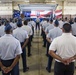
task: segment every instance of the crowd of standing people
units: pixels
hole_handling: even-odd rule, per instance
[[[46,55],[48,58],[46,69],[50,74],[51,70],[53,58],[55,58],[54,74],[55,75],[74,75],[74,68],[75,68],[74,64],[76,57],[76,47],[75,49],[76,41],[76,34],[75,36],[76,32],[75,33],[76,29],[76,18],[70,20],[66,17],[64,20],[60,19],[54,19],[56,20],[50,19],[48,23],[48,19],[44,19],[41,23],[42,29],[42,34],[41,34],[43,38],[43,47],[46,47]]]
[[[20,54],[22,58],[23,72],[25,72],[29,70],[29,67],[27,66],[26,51],[26,46],[28,49],[28,57],[30,57],[32,55],[31,50],[31,43],[34,36],[34,31],[38,29],[40,31],[41,28],[41,35],[43,39],[43,47],[46,47],[46,55],[48,58],[46,69],[49,72],[51,72],[51,69],[53,58],[55,58],[55,60],[54,75],[74,75],[74,64],[76,57],[76,47],[75,49],[76,41],[76,18],[68,20],[67,16],[64,20],[60,18],[61,19],[54,19],[44,18],[41,22],[40,20],[37,16],[37,18],[34,22],[32,19],[27,20],[17,19],[14,18],[14,19],[11,18],[7,20],[8,19],[4,19],[0,18],[0,65],[2,72],[3,75],[19,75],[19,64]]]

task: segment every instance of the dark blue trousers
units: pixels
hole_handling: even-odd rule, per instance
[[[33,35],[34,37],[34,27],[32,27]]]
[[[24,71],[25,71],[27,67],[26,62],[26,48],[23,48],[22,51],[22,55],[21,53],[22,58],[23,70]],[[23,44],[25,43],[21,43],[21,47]]]
[[[49,55],[48,58],[48,62],[47,67],[48,71],[52,71],[51,70],[52,65],[53,57]]]
[[[46,35],[44,31],[43,33],[43,39],[44,45],[46,48]]]
[[[11,70],[10,72],[6,74],[2,71],[2,75],[11,75],[9,74],[14,75],[20,75],[19,72],[19,63],[17,63],[13,69],[12,68],[12,72]],[[2,64],[7,67],[10,67],[14,60],[14,59],[10,60],[1,60]]]
[[[38,30],[40,30],[40,26],[39,23],[36,23],[36,31],[38,26]]]
[[[74,62],[72,62],[68,65],[64,65],[63,63],[55,61],[57,62],[55,62],[54,71],[54,75],[74,75]]]
[[[31,54],[31,37],[30,35],[27,46],[28,48],[28,56],[32,55]]]
[[[46,55],[49,56],[48,53],[50,44],[47,40],[47,46]]]

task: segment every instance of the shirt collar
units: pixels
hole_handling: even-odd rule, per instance
[[[64,33],[61,35],[65,36],[72,35],[72,33]]]
[[[12,36],[12,34],[5,34],[5,36]]]
[[[76,22],[73,23],[76,24]]]
[[[54,26],[56,27],[53,28],[60,28],[58,27]]]
[[[17,29],[21,29],[23,27],[17,27]]]

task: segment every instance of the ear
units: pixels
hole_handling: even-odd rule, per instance
[[[70,31],[71,33],[72,31],[72,27]]]
[[[64,28],[62,28],[62,31],[65,32]]]

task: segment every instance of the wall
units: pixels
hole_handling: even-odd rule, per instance
[[[0,16],[3,18],[8,18],[12,17],[12,13],[13,15],[12,10],[12,3],[0,3]]]
[[[4,3],[0,3],[0,16],[3,17],[7,17],[8,18],[12,17],[13,11],[12,10],[14,9],[19,10],[18,4],[30,4],[26,2],[24,2],[20,1],[22,2],[18,1],[20,2],[16,2]],[[71,1],[67,0],[68,1],[64,2],[64,11],[63,15],[74,17],[76,16],[76,1],[73,1],[69,0]],[[62,2],[60,1],[56,1],[58,2],[54,2],[52,3],[48,2],[45,4],[58,4],[57,10],[58,10],[62,9]],[[46,1],[47,1],[48,0],[46,0]]]
[[[68,15],[66,14],[71,15],[76,15],[76,1],[73,2],[71,1],[68,2],[68,1],[64,3],[64,15]]]

